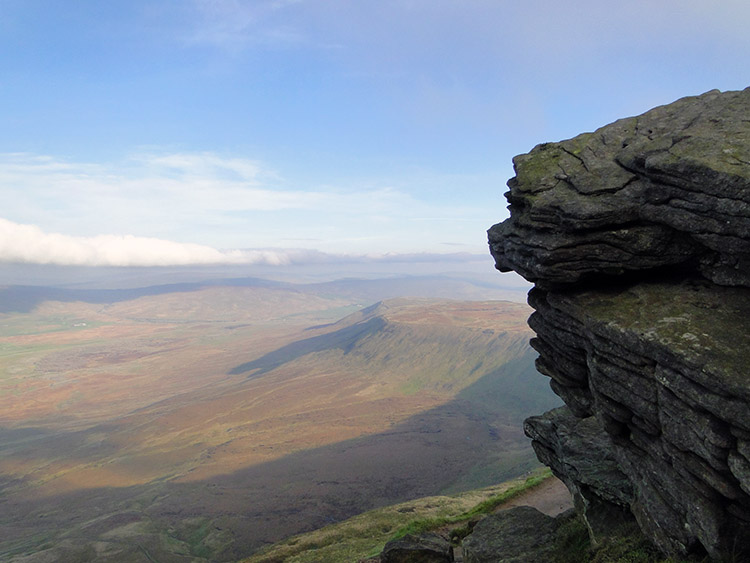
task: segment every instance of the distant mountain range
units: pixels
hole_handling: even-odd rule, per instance
[[[384,277],[343,278],[330,281],[308,283],[273,280],[251,277],[219,277],[194,280],[195,275],[175,274],[172,278],[189,280],[145,285],[134,285],[132,280],[118,282],[116,278],[108,281],[55,284],[18,284],[0,285],[0,313],[29,312],[40,303],[51,300],[67,302],[80,301],[90,303],[104,304],[130,300],[146,296],[180,292],[191,292],[210,287],[242,287],[269,288],[292,291],[318,296],[332,296],[350,299],[359,303],[372,303],[380,300],[407,296],[467,300],[491,300],[499,299],[523,302],[530,286],[513,279],[506,283],[480,275],[463,274],[407,275],[395,275]]]

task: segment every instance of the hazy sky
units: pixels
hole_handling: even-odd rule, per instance
[[[506,216],[503,192],[512,171],[511,158],[541,142],[560,140],[681,97],[713,89],[736,90],[750,85],[750,4],[747,0],[582,2],[477,0],[213,0],[0,0],[0,261],[93,264],[140,264],[304,260],[304,249],[340,254],[487,252],[485,229]]]

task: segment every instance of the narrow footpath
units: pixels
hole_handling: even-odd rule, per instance
[[[573,507],[573,502],[570,494],[564,483],[555,477],[551,477],[543,482],[539,485],[527,491],[499,506],[496,511],[497,512],[520,506],[530,506],[549,516],[555,516]],[[454,547],[454,563],[461,563],[464,561],[461,547]]]

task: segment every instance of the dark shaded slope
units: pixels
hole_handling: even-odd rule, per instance
[[[348,326],[333,332],[290,343],[255,360],[241,364],[229,371],[232,376],[255,370],[259,370],[251,376],[258,376],[268,372],[286,363],[297,359],[308,354],[328,350],[340,349],[345,353],[349,352],[359,340],[367,335],[375,333],[385,327],[386,321],[380,317],[374,317],[356,324]]]
[[[486,374],[457,395],[457,400],[470,402],[474,409],[496,416],[504,416],[509,423],[522,423],[528,412],[537,412],[542,409],[549,409],[550,399],[553,395],[545,380],[539,378],[534,363],[538,354],[530,348],[522,354]]]
[[[53,554],[60,560],[74,561],[96,556],[101,561],[139,561],[144,549],[158,561],[231,561],[246,556],[267,544],[347,518],[370,509],[420,497],[490,485],[519,475],[536,465],[532,451],[520,428],[511,422],[530,414],[520,409],[516,394],[505,390],[525,388],[547,409],[559,403],[542,378],[521,379],[533,371],[533,353],[519,356],[507,370],[495,370],[464,390],[461,398],[415,416],[383,432],[304,451],[229,474],[192,483],[154,482],[143,486],[99,488],[33,501],[10,493],[0,500],[0,532],[0,556],[8,557],[49,549],[26,562],[41,562]]]

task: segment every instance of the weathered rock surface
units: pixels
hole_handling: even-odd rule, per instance
[[[542,144],[513,160],[517,176],[508,182],[511,219],[489,229],[490,247],[498,268],[504,271],[514,270],[540,286],[570,283],[601,273],[612,274],[670,266],[697,269],[714,283],[750,286],[750,88],[740,92],[709,92],[699,97],[687,98],[562,142]]]
[[[542,145],[514,160],[517,176],[508,182],[511,218],[489,230],[491,251],[500,270],[514,269],[537,284],[528,297],[535,312],[528,322],[538,335],[531,343],[540,355],[536,365],[569,407],[527,420],[526,429],[539,456],[570,488],[595,538],[624,508],[630,510],[645,533],[667,554],[707,553],[712,557],[733,556],[750,542],[750,88],[740,92],[713,92],[682,100],[561,143]]]
[[[487,516],[477,523],[471,535],[464,539],[463,546],[464,562],[469,563],[548,563],[553,560],[555,534],[562,519],[548,516],[531,507],[521,506]]]
[[[449,541],[438,534],[428,533],[420,535],[407,535],[399,539],[388,542],[381,553],[380,559],[382,563],[449,563],[454,562],[453,549]]]
[[[612,451],[612,445],[609,436],[601,431],[601,427],[593,416],[578,420],[567,407],[561,407],[539,416],[526,419],[524,426],[525,432],[531,437],[533,446],[540,461],[551,467],[572,493],[575,506],[589,530],[593,546],[597,546],[599,539],[617,533],[625,523],[632,522],[633,516],[628,509],[633,499],[633,491],[630,482],[620,469]]]

